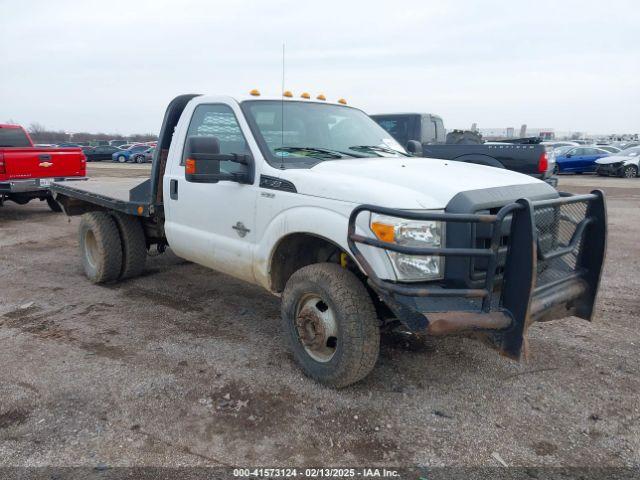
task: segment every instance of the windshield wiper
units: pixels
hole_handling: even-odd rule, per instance
[[[353,153],[315,147],[281,147],[274,149],[274,152],[301,152],[314,154],[312,155],[305,155],[312,157],[315,155],[323,155],[325,158],[319,157],[315,157],[313,158],[330,159],[338,159],[343,158],[346,156],[357,158],[361,158],[361,156]]]
[[[377,145],[363,145],[359,146],[355,146],[349,147],[349,149],[356,150],[360,150],[377,152],[381,152],[397,154],[406,157],[411,156],[403,152],[390,148]]]

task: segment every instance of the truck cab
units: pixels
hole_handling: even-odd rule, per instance
[[[423,143],[432,144],[438,144],[445,143],[446,139],[446,132],[442,118],[437,115],[429,113],[400,113],[396,114],[379,114],[371,116],[378,124],[392,135],[401,145],[406,146],[410,140],[418,140]]]
[[[378,354],[381,328],[401,325],[412,332],[433,335],[475,333],[512,359],[521,357],[527,328],[534,321],[575,315],[591,320],[605,248],[606,224],[602,192],[579,196],[564,195],[534,177],[475,164],[414,157],[360,109],[319,99],[262,98],[256,93],[246,98],[192,95],[177,97],[168,107],[153,160],[151,177],[140,184],[90,181],[81,186],[60,182],[51,187],[68,215],[84,215],[80,227],[80,251],[85,274],[94,283],[108,283],[134,277],[143,270],[146,250],[168,248],[181,257],[262,287],[282,298],[283,334],[304,373],[326,385],[341,387],[362,379],[374,367]]]

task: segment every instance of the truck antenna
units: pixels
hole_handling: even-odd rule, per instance
[[[282,48],[282,74],[281,97],[281,145],[280,158],[281,160],[280,169],[284,169],[284,102],[285,80],[285,44],[283,41]]]

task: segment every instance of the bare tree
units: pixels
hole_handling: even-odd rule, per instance
[[[44,125],[41,124],[37,122],[34,122],[30,124],[28,129],[29,133],[35,136],[42,134],[47,131]]]

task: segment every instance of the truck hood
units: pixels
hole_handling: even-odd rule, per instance
[[[372,158],[368,159],[349,159],[325,161],[305,170],[288,170],[280,176],[294,183],[297,193],[361,204],[365,203],[381,205],[392,208],[415,209],[443,209],[456,194],[464,191],[529,184],[547,184],[532,177],[503,169],[468,163],[428,158]]]

